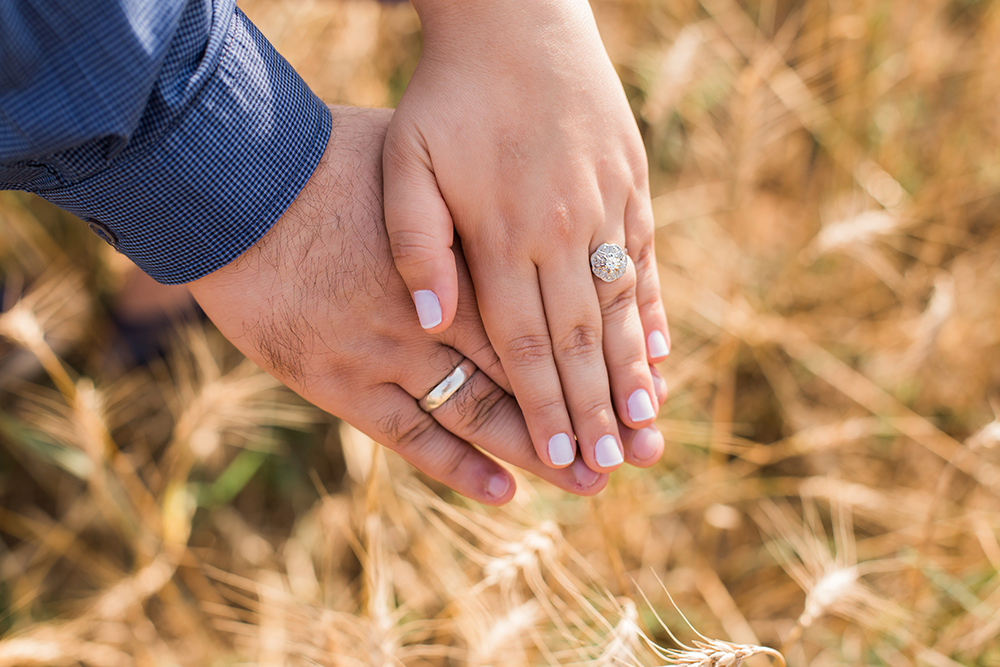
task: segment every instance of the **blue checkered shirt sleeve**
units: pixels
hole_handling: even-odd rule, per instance
[[[32,191],[83,219],[151,276],[163,283],[184,283],[208,274],[239,256],[269,230],[302,188],[324,152],[332,122],[327,108],[230,0],[3,0],[0,4],[0,188]]]

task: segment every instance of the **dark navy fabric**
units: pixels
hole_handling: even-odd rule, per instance
[[[161,283],[185,283],[208,274],[240,255],[269,230],[305,184],[326,147],[332,122],[327,108],[230,0],[1,0],[0,5],[0,188],[32,191],[109,233],[116,247]]]

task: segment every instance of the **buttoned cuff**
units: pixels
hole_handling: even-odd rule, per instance
[[[193,281],[224,266],[252,246],[271,228],[304,186],[325,150],[331,128],[330,111],[238,9],[227,31],[217,68],[171,128],[145,151],[76,184],[37,192],[43,197],[83,218],[90,226],[158,282],[171,284]]]

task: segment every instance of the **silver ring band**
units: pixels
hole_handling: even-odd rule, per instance
[[[628,263],[627,251],[617,244],[605,243],[598,247],[590,257],[590,262],[593,274],[605,282],[613,282],[625,274]]]
[[[437,385],[418,401],[418,406],[426,412],[431,412],[442,405],[463,386],[468,379],[476,372],[477,368],[473,362],[464,358],[457,367]]]

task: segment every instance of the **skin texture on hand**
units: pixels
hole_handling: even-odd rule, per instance
[[[624,461],[636,462],[619,423],[633,430],[651,427],[660,401],[649,364],[664,359],[670,347],[661,300],[653,246],[653,227],[645,152],[622,87],[606,54],[586,0],[485,0],[479,1],[413,0],[424,30],[424,53],[388,131],[384,155],[386,223],[395,261],[429,332],[449,331],[464,300],[459,293],[453,244],[457,232],[471,272],[485,327],[521,407],[538,456],[552,467],[567,466],[565,442],[578,442],[579,455],[594,471],[611,471]],[[589,255],[605,241],[626,248],[631,259],[625,276],[610,284],[596,280],[590,270]]]
[[[499,459],[536,474],[563,489],[583,495],[595,494],[607,484],[607,475],[594,473],[581,464],[554,471],[537,458],[516,400],[508,393],[509,383],[483,330],[470,279],[458,251],[458,289],[463,303],[447,332],[434,334],[420,328],[407,287],[394,267],[382,216],[381,154],[391,110],[334,108],[333,132],[322,160],[298,198],[262,240],[231,264],[189,285],[192,294],[226,337],[250,358],[315,405],[348,421],[428,474],[466,496],[486,504],[502,504],[514,496],[514,480],[502,466],[468,443],[473,442]],[[449,401],[429,415],[419,409],[416,402],[448,374],[465,356],[480,369]],[[652,433],[634,433],[628,437],[657,443]]]

